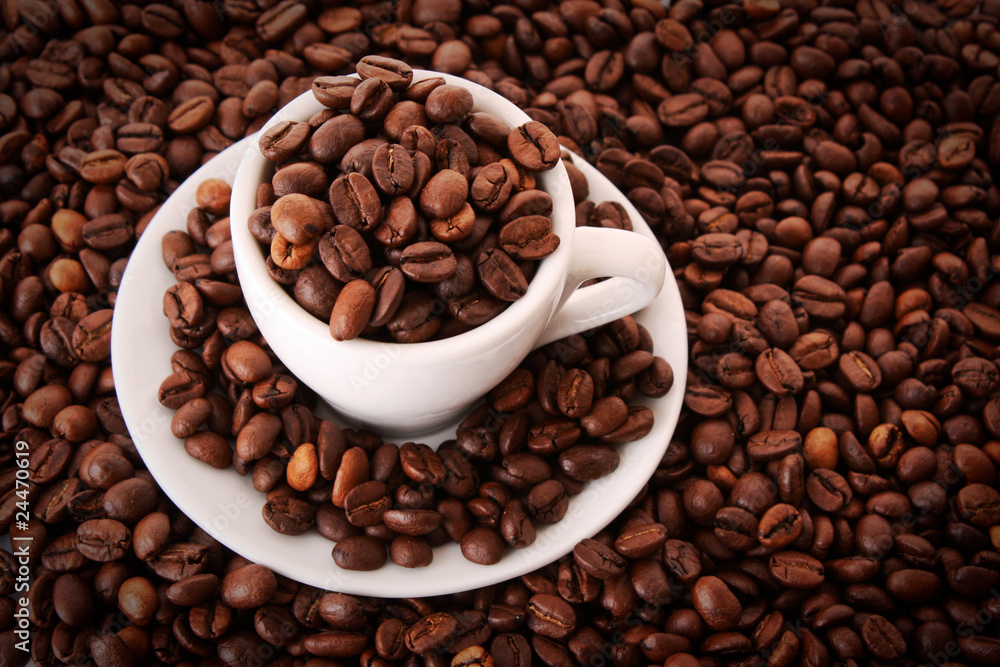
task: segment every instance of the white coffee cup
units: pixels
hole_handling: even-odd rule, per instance
[[[630,231],[576,226],[574,201],[567,173],[561,161],[554,169],[536,175],[536,184],[553,198],[552,228],[561,240],[556,252],[541,260],[525,294],[495,318],[467,332],[443,340],[409,344],[391,343],[362,339],[335,341],[327,324],[303,309],[267,274],[265,250],[251,234],[246,223],[255,209],[258,185],[272,177],[275,168],[254,143],[241,162],[234,183],[231,202],[232,241],[240,282],[251,314],[271,349],[295,376],[311,388],[349,422],[391,436],[415,437],[439,429],[453,420],[507,376],[535,347],[606,323],[645,307],[656,297],[664,283],[666,260],[657,242]],[[472,92],[475,111],[490,112],[514,128],[532,119],[497,93],[459,77],[425,70],[414,70],[413,82],[438,77]],[[325,108],[309,91],[288,103],[261,130],[285,120],[303,121]],[[580,283],[599,276],[611,278],[580,289]]]

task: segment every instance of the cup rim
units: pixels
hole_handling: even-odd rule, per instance
[[[309,336],[307,343],[328,344],[331,351],[338,354],[373,354],[388,345],[399,346],[398,354],[420,355],[431,363],[434,357],[469,355],[480,349],[513,338],[530,325],[533,318],[544,317],[547,322],[561,301],[572,252],[575,227],[575,210],[569,178],[562,158],[552,170],[537,173],[538,185],[553,199],[552,225],[560,240],[559,247],[550,255],[540,260],[525,294],[492,319],[467,331],[445,339],[413,343],[374,340],[360,337],[339,342],[330,336],[329,325],[305,310],[266,272],[264,248],[249,232],[247,221],[255,208],[257,188],[264,181],[262,174],[271,169],[271,162],[260,152],[259,141],[254,140],[240,163],[232,188],[233,238],[237,272],[245,293],[251,309],[262,299],[274,307],[269,316],[283,318],[300,335]],[[514,128],[532,119],[518,107],[497,93],[466,79],[431,70],[413,69],[413,83],[440,76],[446,83],[463,87],[474,95],[473,111],[489,112],[501,117]],[[302,121],[327,108],[318,101],[310,90],[298,96],[280,109],[261,129],[257,136],[276,124],[287,120]]]

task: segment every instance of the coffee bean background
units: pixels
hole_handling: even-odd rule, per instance
[[[996,664],[1000,659],[999,491],[1000,425],[995,350],[1000,334],[997,167],[1000,162],[998,2],[750,1],[740,3],[567,0],[563,3],[420,0],[341,6],[320,2],[224,0],[119,5],[108,0],[0,2],[0,320],[2,413],[0,531],[32,538],[31,654],[39,665],[92,660],[99,665],[166,664],[656,665]],[[260,126],[274,109],[311,86],[313,75],[342,75],[367,54],[384,54],[475,80],[512,99],[625,190],[664,242],[684,297],[691,353],[685,411],[663,463],[629,509],[571,556],[511,582],[428,601],[356,598],[297,585],[226,551],[173,508],[145,472],[121,419],[108,360],[108,318],[130,249],[158,203],[204,160]],[[193,281],[230,266],[224,231],[196,215],[189,226],[198,245],[213,248],[180,267]],[[18,528],[14,443],[29,443],[31,522]],[[22,664],[13,631],[19,599],[0,597],[0,662]],[[212,309],[240,296],[229,279],[194,285]],[[1,551],[0,593],[12,594],[18,562]],[[342,559],[363,562],[368,535],[344,540]],[[614,219],[616,211],[582,203],[577,220]],[[189,419],[230,409],[214,403],[190,407]],[[195,380],[189,375],[172,387],[179,399]],[[296,508],[275,507],[292,524]],[[233,317],[232,331],[253,324]],[[195,371],[183,354],[176,368]]]

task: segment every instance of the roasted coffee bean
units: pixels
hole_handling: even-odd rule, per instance
[[[116,130],[116,148],[123,153],[130,154],[157,152],[163,144],[163,133],[161,128],[151,123],[139,122],[135,123],[127,123]]]
[[[468,196],[469,183],[460,173],[450,169],[444,169],[433,175],[420,194],[419,203],[421,211],[432,218],[446,218],[456,214],[461,208]]]
[[[417,282],[428,283],[439,282],[451,276],[457,268],[457,262],[453,253],[447,245],[429,240],[412,244],[406,247],[400,255],[399,267],[406,277]]]
[[[275,124],[263,133],[259,140],[259,146],[262,154],[270,160],[277,162],[288,160],[304,148],[309,138],[310,129],[307,123],[290,121],[282,121]]]
[[[428,541],[422,538],[402,535],[395,538],[390,545],[389,551],[391,560],[402,567],[410,568],[425,567],[431,564],[433,557],[433,550]]]
[[[793,506],[786,504],[777,504],[772,507],[762,516],[758,525],[758,531],[757,538],[762,545],[770,549],[780,549],[796,541],[803,530],[803,522],[800,514]]]
[[[330,187],[329,200],[338,222],[362,231],[367,231],[377,226],[382,221],[382,207],[376,191],[369,180],[360,173],[351,173],[334,180]]]
[[[506,548],[506,542],[498,531],[492,528],[481,526],[468,531],[461,539],[460,545],[463,556],[471,562],[483,565],[493,565],[500,561]]]
[[[172,327],[181,328],[187,328],[197,326],[201,321],[204,310],[203,300],[200,293],[192,283],[181,282],[168,289],[164,295],[163,308],[166,315]]]
[[[272,572],[260,565],[250,564],[231,571],[223,579],[221,583],[221,593],[223,602],[228,606],[235,609],[248,609],[258,607],[268,603],[277,590],[277,580]]]
[[[622,444],[644,438],[652,429],[654,420],[652,411],[644,406],[633,406],[629,408],[627,417],[624,423],[616,429],[601,436],[601,440],[609,444]]]
[[[1000,494],[993,488],[984,484],[974,483],[963,487],[956,496],[956,507],[961,517],[973,525],[984,528],[996,524],[993,520],[998,514],[997,508],[999,507]]]
[[[270,499],[263,507],[262,512],[264,520],[274,531],[287,535],[299,535],[313,527],[315,520],[313,507],[305,501],[289,496],[280,496]]]
[[[523,501],[515,499],[507,503],[504,508],[501,520],[501,532],[504,539],[510,546],[520,549],[531,545],[536,540],[536,533],[534,525]]]
[[[769,564],[769,569],[772,576],[784,585],[793,589],[810,589],[818,587],[824,580],[824,569],[822,563],[810,555],[799,552],[780,551],[771,556]]]
[[[548,480],[541,483],[532,488],[528,495],[527,504],[529,511],[537,522],[545,524],[555,523],[562,519],[568,508],[569,500],[561,483],[555,480]]]
[[[604,435],[620,427],[628,419],[628,407],[624,400],[616,396],[608,396],[595,400],[587,414],[580,419],[581,426],[588,435],[596,437]]]
[[[280,197],[270,209],[270,221],[275,230],[285,239],[293,244],[308,244],[320,235],[329,225],[331,215],[325,203],[304,194],[292,193]]]
[[[360,278],[372,269],[372,257],[369,249],[360,233],[349,225],[336,225],[320,238],[318,247],[320,259],[327,270],[335,279],[344,283]]]
[[[355,525],[362,527],[374,525],[381,521],[385,512],[392,507],[385,485],[381,482],[373,480],[355,487],[346,495],[344,507],[348,521]]]
[[[470,188],[471,199],[475,207],[486,212],[492,212],[503,208],[508,202],[519,178],[516,174],[516,169],[513,173],[502,163],[494,163],[485,166],[479,173],[473,181]]]
[[[583,570],[598,579],[605,580],[622,573],[626,566],[626,561],[613,549],[595,540],[585,539],[576,545],[573,552],[574,558]]]
[[[421,618],[408,629],[405,634],[405,644],[408,649],[419,655],[425,654],[442,648],[447,645],[459,630],[458,622],[453,615],[443,612],[429,614]]]
[[[326,593],[319,598],[316,604],[320,617],[335,629],[345,631],[358,631],[363,629],[366,624],[364,609],[359,599],[353,596],[337,593]]]
[[[551,217],[553,205],[551,195],[541,190],[524,190],[512,193],[510,199],[501,211],[501,222],[505,225],[519,218],[534,216]]]
[[[435,123],[454,123],[462,120],[471,112],[473,105],[472,93],[462,87],[446,84],[433,89],[425,100],[425,107],[428,119]]]
[[[330,318],[330,328],[331,334],[335,340],[349,340],[358,336],[367,324],[375,306],[376,295],[373,286],[363,279],[355,279],[346,284],[336,298]]]
[[[872,358],[860,351],[852,351],[841,356],[837,366],[844,375],[846,382],[857,391],[862,392],[874,391],[882,382],[881,370]]]
[[[77,549],[90,560],[105,562],[116,560],[126,554],[131,545],[131,531],[121,522],[111,519],[94,519],[80,524],[77,530]]]
[[[780,431],[760,431],[752,436],[747,445],[747,453],[751,460],[768,461],[773,461],[781,459],[788,455],[798,451],[801,446],[801,438],[798,433],[790,430]]]
[[[415,235],[418,227],[416,210],[412,201],[407,197],[400,196],[393,199],[385,214],[383,224],[375,229],[374,234],[376,240],[390,248],[396,248],[406,245]]]
[[[502,301],[514,301],[520,298],[527,290],[527,281],[518,265],[502,250],[498,248],[482,251],[476,259],[476,269],[478,277],[488,292],[493,296]]]
[[[708,103],[703,96],[697,93],[687,93],[676,95],[660,104],[657,110],[657,115],[661,122],[670,127],[682,127],[691,126],[705,119],[709,111]]]
[[[906,649],[906,643],[897,628],[890,623],[886,618],[877,614],[873,614],[865,620],[861,628],[861,637],[869,651],[878,659],[887,660],[897,659]]]
[[[302,271],[285,270],[273,267],[269,257],[268,271],[275,279],[283,284],[294,285],[293,296],[301,306],[317,317],[327,318],[342,287],[341,283],[333,278],[326,268],[315,265],[306,266]],[[330,239],[325,237],[316,243],[321,249],[321,258],[326,258],[332,261],[334,266],[345,275],[350,275],[350,270],[339,254],[339,250],[331,246]],[[358,258],[359,262],[365,262],[363,251]],[[350,241],[345,234],[341,240]],[[348,259],[353,260],[353,252],[351,252]]]
[[[357,655],[363,651],[368,639],[364,635],[352,633],[332,632],[320,632],[305,638],[304,647],[310,654],[323,657],[333,658],[337,657],[345,658]]]
[[[169,376],[160,386],[158,396],[160,403],[166,407],[176,409],[191,399],[204,396],[208,388],[207,378],[187,371],[180,371]]]
[[[408,151],[398,144],[383,144],[375,152],[372,159],[372,174],[376,185],[383,194],[393,196],[403,194],[409,190],[413,183],[414,175],[413,163]]]
[[[551,222],[547,217],[540,215],[529,215],[513,219],[500,230],[499,241],[502,248],[515,260],[536,259],[544,258],[554,252],[559,247],[559,237],[551,232]]]
[[[573,446],[559,454],[558,462],[559,468],[562,472],[572,479],[583,482],[596,480],[616,470],[620,462],[620,458],[616,450],[609,445],[597,444],[590,445],[579,444]]]
[[[615,550],[628,558],[645,558],[654,554],[663,546],[667,539],[667,533],[665,527],[658,523],[640,524],[621,533],[615,541]]]
[[[517,164],[530,171],[542,171],[553,168],[560,157],[559,144],[552,132],[543,124],[537,121],[532,121],[518,127],[508,135],[507,142],[512,158]]]
[[[169,114],[167,118],[168,127],[177,134],[190,134],[202,129],[208,125],[216,111],[216,104],[210,96],[198,96],[187,100],[174,108]]]
[[[449,312],[457,321],[470,326],[477,326],[484,323],[497,316],[505,307],[505,302],[495,298],[484,290],[472,290],[452,300],[449,304]]]
[[[468,237],[473,231],[475,227],[476,217],[471,205],[466,202],[454,216],[432,220],[430,224],[430,231],[435,238],[446,243],[460,241]]]
[[[526,617],[528,627],[533,631],[546,637],[557,639],[567,638],[575,629],[577,620],[576,615],[572,607],[558,596],[546,593],[538,593],[529,599],[526,606]]]
[[[714,521],[714,532],[717,538],[727,547],[737,551],[747,550],[756,546],[756,536],[758,525],[757,519],[749,512],[740,508],[723,508],[716,513]]]
[[[758,355],[755,364],[755,370],[762,385],[777,395],[796,394],[802,391],[804,382],[801,370],[794,361],[789,354],[778,348],[771,348]]]
[[[822,319],[838,318],[845,310],[844,300],[846,299],[846,293],[839,285],[819,276],[807,276],[796,282],[792,295],[796,303],[802,306],[810,316]]]
[[[362,121],[350,114],[342,114],[329,119],[313,131],[308,140],[308,151],[311,157],[322,164],[331,164],[339,162],[345,155],[349,149],[364,138],[364,125]],[[332,196],[329,203],[334,204],[336,200]]]
[[[123,214],[111,213],[91,220],[85,223],[81,230],[83,243],[95,250],[103,252],[116,250],[121,248],[131,241],[134,235],[134,227]]]
[[[125,156],[115,150],[108,149],[89,153],[82,158],[80,165],[80,176],[89,182],[98,184],[115,183],[124,176],[126,161]]]
[[[382,519],[388,527],[397,532],[408,535],[425,535],[431,532],[441,525],[442,517],[439,513],[432,510],[422,510],[418,509],[406,510],[387,510],[383,515]]]
[[[385,82],[393,91],[400,91],[408,88],[412,80],[412,69],[404,62],[395,59],[378,56],[367,56],[358,61],[357,71],[362,80],[376,78]]]
[[[314,79],[311,85],[313,94],[319,102],[328,107],[341,110],[348,109],[355,89],[360,82],[357,78],[345,76],[322,76]],[[265,154],[270,160],[281,161],[270,156]]]
[[[393,93],[386,83],[376,78],[361,81],[355,89],[352,95],[350,110],[354,116],[364,122],[370,122],[382,119],[392,106],[393,98]]]
[[[744,611],[739,601],[722,579],[714,576],[705,576],[697,579],[692,589],[692,602],[696,611],[710,628],[716,631],[723,631],[735,627]]]
[[[828,511],[836,511],[849,503],[852,497],[851,489],[844,478],[836,472],[826,469],[819,469],[812,472],[806,480],[806,490],[809,497],[819,508]]]

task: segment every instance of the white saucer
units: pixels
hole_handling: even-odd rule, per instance
[[[190,457],[168,428],[174,412],[158,404],[157,389],[170,372],[170,357],[177,348],[170,339],[167,322],[161,311],[163,292],[176,281],[161,259],[161,238],[168,230],[185,229],[187,212],[195,205],[196,186],[210,177],[232,182],[243,155],[255,136],[243,140],[219,154],[193,174],[168,198],[145,230],[131,256],[117,295],[112,334],[112,362],[120,407],[136,447],[156,481],[175,504],[197,524],[232,550],[285,576],[326,590],[382,597],[420,597],[455,593],[511,579],[546,565],[570,551],[577,542],[598,532],[624,509],[653,473],[673,434],[682,405],[687,367],[687,333],[679,291],[669,267],[663,289],[655,301],[634,317],[651,332],[655,352],[671,364],[676,383],[663,399],[638,399],[656,414],[653,429],[645,438],[619,447],[621,461],[617,471],[591,484],[571,500],[567,514],[558,524],[538,528],[536,542],[527,549],[509,551],[497,565],[483,566],[466,561],[455,543],[436,548],[431,566],[410,570],[391,563],[373,573],[342,570],[331,560],[332,543],[313,531],[301,536],[285,536],[273,531],[262,519],[263,495],[254,490],[250,477],[240,477],[232,469],[216,470]],[[588,178],[593,201],[618,201],[630,212],[635,230],[653,239],[652,232],[621,192],[583,159],[573,161]],[[419,439],[432,444],[455,436],[453,428]]]

